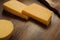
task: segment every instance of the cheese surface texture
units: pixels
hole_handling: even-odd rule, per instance
[[[14,28],[12,23],[10,21],[6,20],[0,20],[0,40],[5,40],[9,39],[12,33]]]
[[[35,3],[32,4],[28,6],[24,9],[23,9],[22,13],[30,17],[32,17],[32,18],[37,20],[41,22],[46,25],[48,25],[50,23],[52,14],[53,12],[44,7],[39,5]]]
[[[24,4],[20,2],[15,0],[10,0],[12,1],[5,2],[3,5],[4,9],[13,14],[23,18],[25,19],[29,19],[28,18],[26,15],[22,14],[22,10],[27,6],[25,5]]]

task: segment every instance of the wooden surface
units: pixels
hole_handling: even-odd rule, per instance
[[[53,14],[51,22],[51,24],[47,27],[39,22],[31,18],[28,20],[27,21],[14,15],[13,15],[6,11],[3,11],[3,9],[2,4],[6,1],[8,0],[3,0],[5,1],[1,0],[0,1],[0,19],[3,19],[12,21],[14,25],[14,29],[15,27],[12,37],[11,36],[10,40],[60,40],[60,19],[54,14]],[[22,2],[25,4],[29,5],[30,4],[35,3],[33,2],[40,4],[40,3],[34,0],[32,0],[28,2],[26,0],[25,2],[21,1]]]

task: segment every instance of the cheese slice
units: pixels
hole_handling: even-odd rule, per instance
[[[14,28],[12,22],[11,22],[7,20],[0,20],[0,40],[5,40],[9,39],[12,33]]]
[[[35,3],[32,4],[23,9],[22,13],[33,18],[34,19],[35,19],[41,22],[46,25],[48,25],[50,23],[52,14],[53,12],[42,6]]]
[[[13,14],[23,18],[25,19],[29,19],[28,18],[26,15],[22,14],[22,10],[27,6],[25,5],[24,4],[20,2],[15,0],[16,1],[9,1],[4,3],[3,5],[4,9]]]

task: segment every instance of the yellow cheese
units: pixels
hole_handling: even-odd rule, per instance
[[[32,4],[23,9],[22,13],[35,19],[41,22],[46,25],[48,25],[50,23],[52,14],[53,12],[44,7],[39,5],[35,3]]]
[[[10,12],[15,15],[16,15],[25,19],[29,19],[28,18],[27,16],[22,14],[22,10],[27,6],[22,3],[18,1],[7,1],[9,2],[5,2],[3,5],[4,9],[8,11],[9,12]]]
[[[13,29],[13,25],[10,21],[6,20],[0,20],[0,40],[8,40],[10,37],[12,33],[14,28]]]

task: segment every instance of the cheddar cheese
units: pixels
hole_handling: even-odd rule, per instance
[[[11,22],[7,20],[0,20],[0,40],[8,40],[12,34],[14,28],[12,22]]]
[[[25,18],[23,19],[28,19],[28,17],[26,15],[22,14],[22,10],[27,6],[25,5],[24,4],[20,2],[15,0],[16,1],[11,1],[13,0],[6,2],[3,4],[4,9],[9,12],[20,17]]]
[[[50,23],[52,15],[53,12],[42,6],[35,3],[32,4],[23,9],[22,13],[30,17],[32,17],[32,18],[37,20],[41,22],[46,25],[48,25]]]

